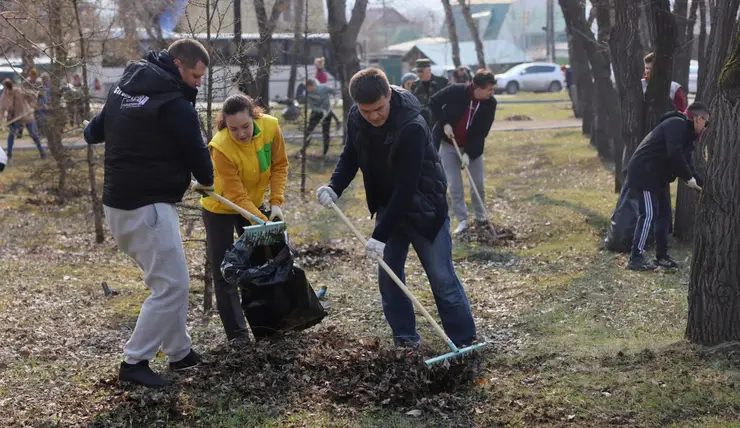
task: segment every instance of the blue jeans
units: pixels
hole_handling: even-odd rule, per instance
[[[656,256],[659,258],[668,256],[668,237],[672,213],[670,190],[669,184],[657,191],[637,191],[639,206],[639,214],[634,235],[632,249],[632,258],[637,258],[644,254],[651,227],[655,235]]]
[[[16,135],[19,131],[23,129],[23,125],[17,122],[13,123],[9,126],[9,132],[7,140],[7,157],[11,159],[14,142]],[[40,153],[42,159],[46,156],[42,146],[34,123],[27,123],[26,128],[31,137],[36,145]]]
[[[452,259],[452,242],[450,234],[450,221],[448,217],[432,243],[408,226],[399,226],[385,244],[384,260],[405,284],[404,270],[410,244],[414,248],[427,275],[444,330],[457,346],[465,346],[470,344],[476,339],[476,331],[468,299],[461,283],[454,270]],[[379,285],[385,317],[393,331],[395,343],[419,342],[420,338],[417,332],[413,304],[386,273],[379,266]],[[378,219],[384,214],[379,211]]]

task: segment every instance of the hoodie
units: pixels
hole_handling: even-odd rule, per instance
[[[697,176],[692,164],[692,154],[695,149],[695,141],[696,137],[693,123],[684,113],[674,112],[663,114],[659,123],[643,140],[638,146],[629,162],[627,169],[628,182],[631,188],[642,191],[656,191],[662,189],[668,183],[673,182],[677,177],[688,182],[693,176],[701,186],[701,178]]]
[[[381,242],[386,242],[398,228],[410,227],[433,242],[447,217],[446,180],[442,166],[433,144],[430,131],[421,114],[421,105],[414,95],[398,87],[392,86],[389,115],[385,124],[376,128],[363,118],[356,105],[351,108],[348,117],[347,141],[330,181],[329,186],[340,196],[354,178],[358,170],[362,171],[367,203],[371,214],[383,213],[378,219],[372,237]]]
[[[331,95],[336,94],[335,90],[323,84],[316,84],[313,92],[307,92],[306,97],[308,104],[308,108],[315,112],[320,112],[322,115],[331,110]]]
[[[144,60],[129,63],[118,83],[111,88],[103,110],[85,128],[85,140],[90,144],[106,142],[103,204],[114,208],[130,210],[158,202],[175,203],[180,201],[189,185],[192,174],[198,182],[210,186],[213,182],[213,168],[200,126],[200,121],[195,108],[197,89],[188,85],[183,81],[171,55],[166,51],[150,52]]]

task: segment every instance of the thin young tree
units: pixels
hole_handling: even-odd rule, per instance
[[[473,42],[474,42],[478,65],[478,69],[487,69],[485,58],[484,48],[482,43],[477,24],[473,18],[470,6],[470,0],[458,0],[461,12],[466,22]]]
[[[351,78],[360,68],[359,59],[357,53],[357,39],[361,27],[366,15],[368,0],[355,0],[349,21],[346,14],[347,4],[346,0],[326,0],[328,15],[328,27],[332,48],[333,58],[335,62],[335,78],[340,81],[343,101],[343,119],[345,123],[350,108],[353,103],[349,94],[348,85]]]
[[[688,313],[686,336],[690,341],[703,345],[713,345],[740,341],[740,171],[737,160],[740,156],[740,51],[740,35],[736,32],[731,51],[718,78],[716,95],[712,102],[711,119],[715,143],[708,147],[707,178],[698,206],[696,234],[694,241],[688,299]]]
[[[103,219],[104,215],[102,202],[98,195],[96,173],[96,159],[95,148],[91,145],[87,145],[88,176],[90,188],[90,195],[92,206],[96,243],[101,243],[105,240],[103,224]],[[83,111],[83,115],[86,119],[90,117],[90,98],[88,82],[88,56],[87,41],[83,33],[83,25],[80,16],[79,0],[71,0],[75,18],[78,34],[78,40],[80,52],[80,63],[82,71]]]
[[[455,67],[459,67],[461,64],[459,42],[455,20],[455,19],[450,0],[441,0],[445,15],[445,20],[447,31],[449,42],[450,40],[452,55],[452,60]]]

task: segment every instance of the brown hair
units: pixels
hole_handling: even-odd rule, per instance
[[[10,78],[5,78],[2,83],[4,87],[8,89],[9,90],[13,89],[14,83]]]
[[[377,68],[367,68],[356,73],[351,79],[349,83],[349,93],[354,102],[358,104],[371,104],[376,102],[385,96],[389,96],[390,89],[390,85],[384,72]]]
[[[645,56],[643,60],[645,64],[650,64],[654,62],[655,58],[655,56],[654,52],[651,52]]]
[[[223,103],[221,112],[217,119],[217,129],[220,131],[227,127],[224,117],[229,116],[245,111],[254,119],[262,117],[263,111],[260,107],[256,106],[252,100],[247,96],[243,94],[236,94],[228,97]]]
[[[487,70],[483,69],[478,69],[473,78],[473,83],[476,88],[485,88],[489,85],[495,85],[497,81],[494,74]]]
[[[199,61],[208,66],[210,61],[208,52],[204,46],[198,41],[194,39],[181,39],[172,43],[167,50],[173,58],[181,61],[185,67],[193,69]]]

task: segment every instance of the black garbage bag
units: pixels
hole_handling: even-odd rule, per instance
[[[611,217],[605,240],[605,245],[607,249],[614,252],[627,253],[631,252],[634,234],[639,214],[639,203],[637,199],[637,194],[629,188],[626,181],[621,190],[619,198],[615,209]],[[654,241],[653,236],[653,232],[651,229],[646,245],[646,249],[652,247]]]
[[[221,268],[222,274],[226,281],[239,287],[241,291],[242,308],[255,338],[264,338],[290,331],[300,331],[318,324],[327,314],[306,277],[305,272],[294,264],[295,250],[286,232],[280,242],[267,246],[248,240],[243,234],[226,253]]]

